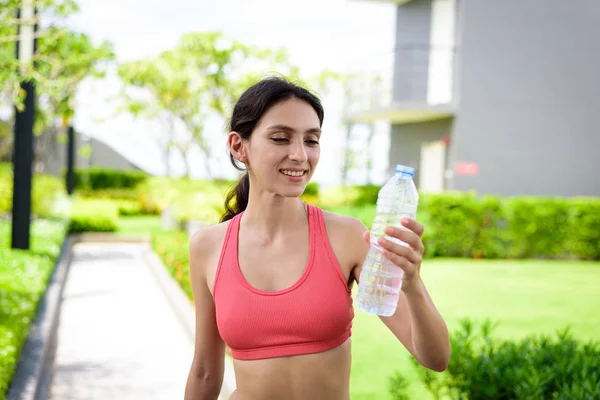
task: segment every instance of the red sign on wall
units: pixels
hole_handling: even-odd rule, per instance
[[[474,163],[464,162],[460,162],[455,165],[455,171],[457,175],[477,175],[479,171],[479,169],[478,164]]]

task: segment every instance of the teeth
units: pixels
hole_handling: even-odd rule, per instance
[[[304,173],[304,171],[296,171],[282,170],[281,172],[286,175],[293,176],[302,176]]]

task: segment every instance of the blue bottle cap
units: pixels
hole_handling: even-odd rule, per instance
[[[414,177],[414,168],[398,164],[396,166],[394,171],[395,175],[402,175],[407,176]]]

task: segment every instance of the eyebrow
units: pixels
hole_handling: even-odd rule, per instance
[[[288,132],[292,133],[297,131],[295,129],[289,126],[280,124],[276,124],[271,126],[266,129],[269,131],[273,131],[275,130]],[[305,133],[318,133],[320,134],[322,132],[320,128],[316,127],[318,128],[312,128],[308,129]]]

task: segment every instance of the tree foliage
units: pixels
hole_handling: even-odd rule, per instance
[[[123,92],[124,108],[135,116],[143,116],[147,118],[160,118],[164,123],[167,139],[164,147],[167,153],[172,149],[177,150],[186,162],[186,173],[189,177],[189,164],[188,155],[193,145],[197,145],[204,155],[206,170],[210,176],[210,161],[212,153],[210,142],[205,135],[205,122],[209,115],[217,115],[227,119],[235,101],[248,86],[265,75],[265,71],[272,71],[276,70],[289,76],[298,76],[298,71],[288,60],[287,54],[281,50],[262,49],[236,40],[230,39],[218,32],[186,33],[175,47],[164,52],[153,58],[124,63],[119,66],[119,75],[126,87]],[[183,126],[184,132],[177,132],[177,126]]]
[[[104,42],[96,45],[87,34],[71,31],[65,24],[65,18],[78,10],[78,4],[73,0],[30,0],[37,9],[37,13],[33,20],[26,21],[18,15],[19,8],[24,2],[20,0],[1,0],[0,13],[0,105],[20,107],[25,94],[19,85],[23,80],[32,80],[36,85],[36,118],[34,130],[36,134],[47,133],[46,137],[38,141],[36,153],[44,152],[50,144],[56,141],[56,137],[60,130],[73,117],[75,106],[75,98],[79,84],[86,78],[103,76],[107,63],[115,59],[110,43]],[[36,36],[36,50],[30,62],[26,64],[20,63],[16,58],[16,46],[20,36],[16,26],[33,22],[38,25]],[[0,151],[8,151],[5,145]],[[0,153],[0,157],[7,155]]]

